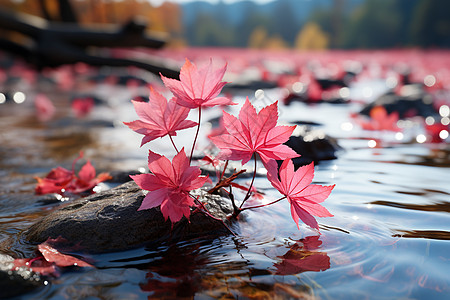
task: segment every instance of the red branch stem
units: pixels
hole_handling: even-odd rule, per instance
[[[195,146],[198,136],[200,128],[201,116],[201,106],[199,106],[198,123],[198,125],[195,137],[193,143],[193,144],[190,155],[190,160],[189,158],[190,163],[191,163]]]

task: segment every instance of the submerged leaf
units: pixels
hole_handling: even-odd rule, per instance
[[[51,263],[55,263],[56,266],[63,267],[71,266],[88,267],[94,267],[88,263],[69,255],[63,254],[45,242],[39,245],[38,244],[38,249],[42,254],[46,261]]]

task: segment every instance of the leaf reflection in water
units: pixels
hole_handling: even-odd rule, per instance
[[[277,270],[275,274],[278,275],[289,275],[296,274],[308,271],[313,271],[315,272],[324,271],[330,268],[330,257],[324,252],[320,252],[316,250],[321,246],[322,242],[319,240],[319,236],[309,236],[292,245],[287,253],[280,257],[282,261],[274,265]]]

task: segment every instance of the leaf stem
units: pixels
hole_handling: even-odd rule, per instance
[[[201,115],[201,106],[199,106],[198,123],[198,125],[196,133],[193,144],[191,151],[190,156],[189,162],[191,163],[195,146],[198,136],[200,127]]]
[[[217,180],[220,181],[221,181],[224,176],[224,175],[226,171],[227,165],[228,167],[229,160],[226,160],[224,167],[219,179]]]
[[[179,152],[179,151],[176,146],[171,135],[169,133],[169,137],[171,142],[175,149],[178,154]]]
[[[76,162],[82,158],[83,158],[84,154],[82,150],[81,152],[80,150],[79,155],[72,163],[72,173],[76,174],[75,173],[75,166]]]
[[[254,170],[252,180],[250,184],[249,188],[246,195],[240,205],[239,209],[241,209],[246,200],[250,197],[251,191],[256,175],[257,160],[256,159],[256,152],[253,153],[253,158],[255,163],[254,164]]]
[[[230,187],[229,196],[229,197],[232,203],[233,211],[233,216],[236,217],[237,217],[238,214],[239,216],[240,210],[241,212],[240,208],[237,207],[235,202],[234,195],[232,192],[232,187],[230,184],[229,189]]]
[[[265,204],[254,206],[241,208],[240,210],[243,211],[248,209],[252,209],[259,208],[271,205],[276,203],[286,198],[286,196],[284,196],[272,202]]]

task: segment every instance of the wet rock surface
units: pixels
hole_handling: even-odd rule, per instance
[[[132,181],[109,190],[92,195],[88,197],[76,200],[55,210],[39,220],[22,233],[21,239],[29,243],[38,244],[43,242],[50,238],[62,237],[80,246],[83,250],[94,253],[106,252],[123,250],[149,243],[171,239],[173,240],[212,235],[220,235],[228,232],[223,223],[197,211],[191,214],[190,223],[184,218],[172,226],[171,221],[165,221],[159,207],[149,210],[137,211],[145,195],[143,191]],[[199,191],[200,199],[207,202],[206,206],[214,217],[225,220],[227,214],[231,213],[231,207],[225,199],[217,195],[210,195],[203,191]]]

